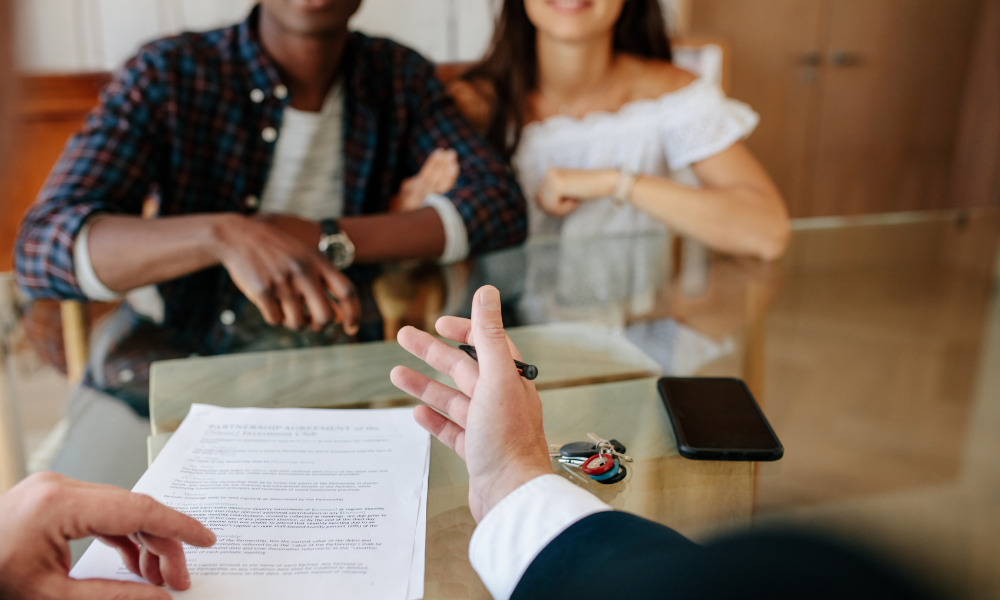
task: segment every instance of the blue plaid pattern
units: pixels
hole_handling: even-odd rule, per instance
[[[282,80],[256,39],[257,8],[242,24],[205,33],[188,33],[148,44],[114,76],[80,132],[71,138],[35,204],[25,216],[18,238],[15,257],[18,282],[29,296],[37,298],[84,299],[73,270],[73,240],[88,217],[97,213],[140,214],[146,198],[156,198],[161,216],[219,212],[253,213],[266,184],[275,146],[261,134],[268,127],[281,131],[283,110],[290,100],[275,92]],[[345,215],[384,213],[404,178],[414,175],[435,147],[455,148],[462,168],[456,187],[448,194],[465,222],[472,254],[519,244],[526,235],[525,202],[510,168],[469,126],[434,75],[433,66],[413,51],[391,41],[351,33],[345,54]],[[222,268],[214,268],[158,285],[166,306],[163,328],[178,350],[167,354],[215,354],[230,351],[237,333],[220,324],[219,314],[226,309],[242,314],[246,301]],[[372,278],[372,272],[354,268],[347,273],[363,289]],[[150,358],[146,355],[132,373],[145,372]]]

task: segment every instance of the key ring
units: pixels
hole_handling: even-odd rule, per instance
[[[614,468],[616,462],[612,455],[605,453],[600,453],[592,456],[583,463],[580,468],[586,474],[592,477],[602,475],[610,471]],[[594,464],[600,460],[600,464]]]
[[[591,480],[604,485],[615,484],[624,480],[628,473],[624,465],[633,461],[632,457],[626,454],[626,447],[616,439],[607,439],[594,433],[587,433],[588,441],[579,441],[561,445],[549,444],[550,457],[557,460],[562,468],[581,483],[585,485]]]
[[[612,463],[612,468],[603,474],[595,475],[589,475],[591,479],[603,483],[616,477],[621,471],[618,459],[614,459]]]

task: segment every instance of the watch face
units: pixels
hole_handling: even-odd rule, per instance
[[[339,269],[344,269],[348,267],[353,263],[355,250],[353,245],[347,237],[343,233],[339,233],[325,236],[321,241],[322,250],[328,261]]]
[[[346,268],[350,263],[350,258],[346,248],[341,242],[337,241],[332,244],[330,248],[332,252],[331,262],[339,269]]]

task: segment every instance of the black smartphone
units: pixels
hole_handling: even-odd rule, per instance
[[[774,461],[783,457],[783,447],[744,382],[735,378],[695,378],[665,377],[658,380],[658,387],[670,420],[680,454],[689,459],[718,460]]]

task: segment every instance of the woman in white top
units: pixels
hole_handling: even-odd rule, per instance
[[[757,124],[757,115],[746,105],[726,98],[717,86],[674,66],[659,0],[504,0],[490,49],[485,58],[451,86],[453,95],[467,117],[512,160],[529,203],[529,234],[556,233],[573,236],[634,231],[665,227],[724,252],[773,259],[786,247],[789,229],[787,212],[779,192],[763,168],[741,142]]]

